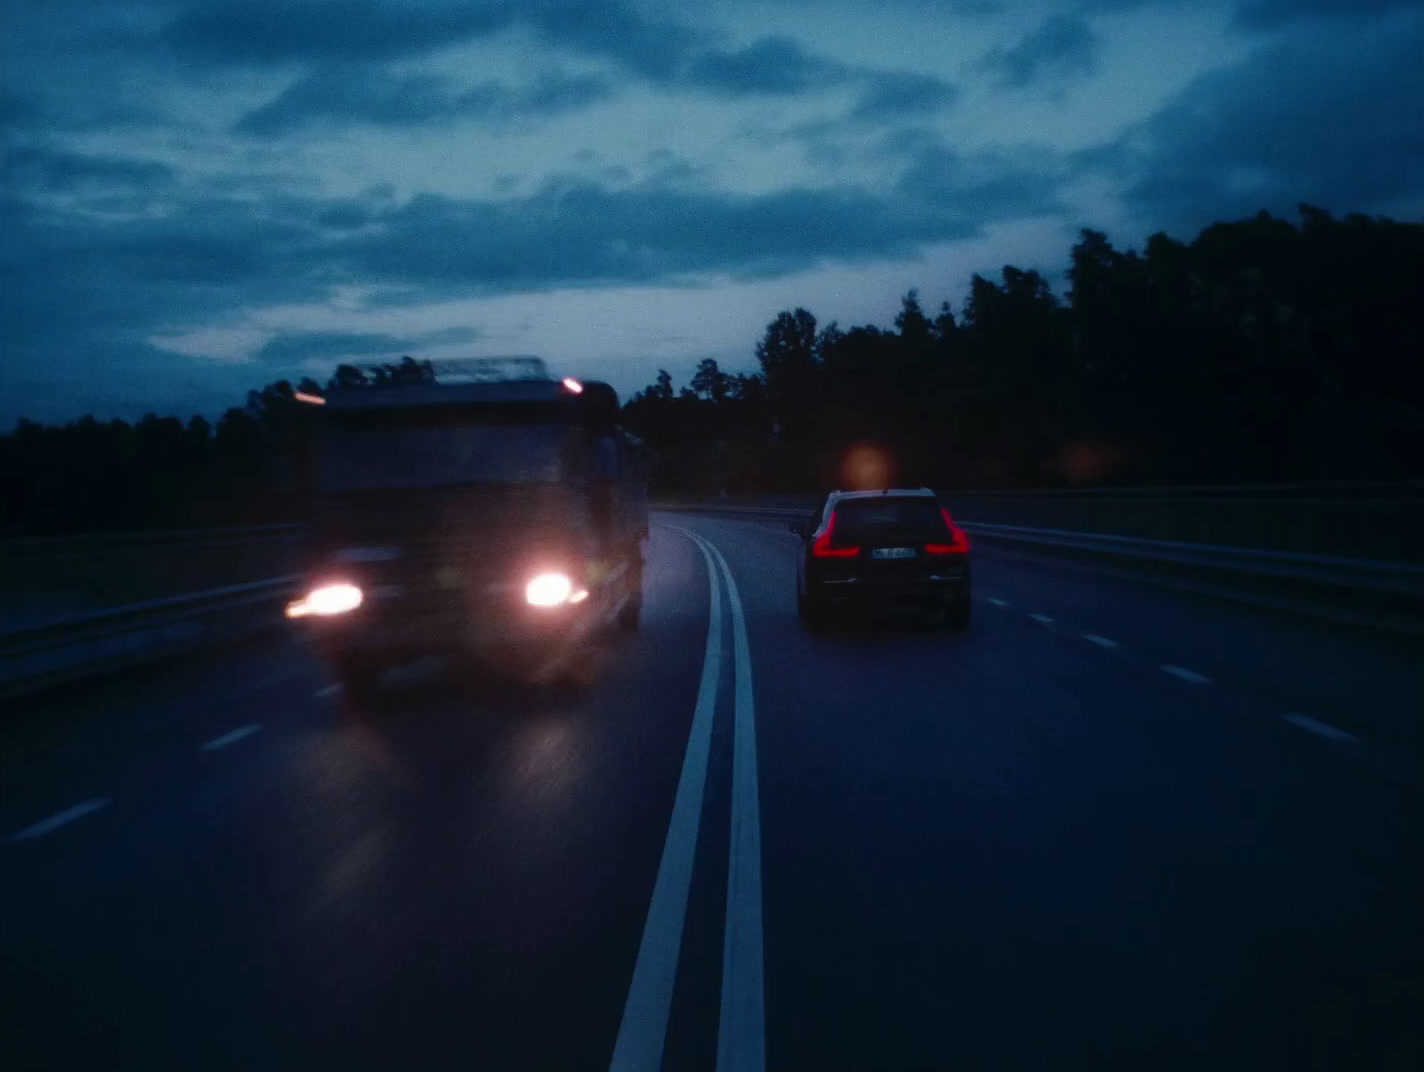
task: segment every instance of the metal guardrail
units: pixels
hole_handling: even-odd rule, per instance
[[[92,533],[71,536],[5,538],[0,544],[7,556],[51,557],[67,553],[86,553],[97,547],[108,549],[127,546],[146,546],[168,544],[223,546],[239,543],[249,544],[255,540],[267,538],[282,539],[301,536],[308,527],[300,522],[262,525],[204,528],[143,530],[111,533]]]
[[[979,522],[963,522],[964,527],[980,535],[1012,542],[1115,554],[1244,573],[1266,574],[1344,588],[1361,588],[1406,592],[1424,596],[1424,566],[1407,563],[1387,563],[1374,560],[1158,540]]]
[[[298,586],[300,576],[283,576],[52,620],[37,626],[0,632],[0,696],[12,697],[176,654],[281,624],[280,605]]]
[[[1190,592],[1411,635],[1424,636],[1424,565],[1150,539],[1075,531],[957,520],[976,540],[997,548],[1056,555],[1099,563],[1138,580],[1148,580]],[[778,521],[807,517],[814,508],[706,505],[662,506],[658,508]]]
[[[0,631],[38,627],[79,614],[98,614],[199,593],[223,590],[259,579],[289,575],[301,569],[306,527],[298,523],[234,528],[168,530],[88,535],[47,539],[0,539]]]
[[[996,524],[1302,554],[1345,555],[1382,562],[1424,564],[1424,543],[1417,534],[1424,530],[1424,480],[1383,483],[1323,482],[1245,486],[1105,488],[982,491],[938,489],[957,517]],[[770,496],[685,500],[690,505],[769,507],[810,505],[816,497],[802,495]]]
[[[1131,579],[1424,637],[1424,565],[1026,525],[961,520],[976,540],[996,550],[1068,557],[1123,573]],[[222,584],[164,598],[124,601],[121,605],[42,619],[7,629],[0,625],[0,697],[8,697],[186,651],[282,623],[279,607],[301,580],[285,573],[254,582]],[[256,563],[286,565],[308,529],[302,524],[280,524],[236,528],[100,534],[54,539],[0,541],[0,553],[8,573],[21,579],[46,570],[108,569],[127,560],[150,559],[149,569],[169,581],[211,576],[214,561],[228,570],[249,569]],[[769,507],[743,501],[655,507],[772,520],[805,517],[820,500],[796,495]],[[1165,489],[1120,489],[1100,497],[1162,497]],[[1003,499],[1046,499],[1086,493],[1004,492]],[[956,515],[973,517],[973,499],[999,497],[993,493],[968,493]],[[1170,489],[1215,495],[1229,489]],[[1417,492],[1414,484],[1391,491]]]

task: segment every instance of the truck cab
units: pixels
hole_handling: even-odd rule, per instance
[[[606,385],[527,375],[514,379],[350,387],[329,392],[321,401],[312,440],[313,546],[306,593],[288,606],[352,695],[370,692],[385,667],[427,654],[447,654],[545,679],[574,664],[605,624],[636,630],[642,601],[642,543],[648,532],[645,450],[617,426],[617,395]]]

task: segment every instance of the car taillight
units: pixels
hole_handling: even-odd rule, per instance
[[[857,546],[842,547],[832,548],[831,543],[836,518],[833,510],[824,532],[817,535],[812,544],[812,556],[819,558],[853,558],[859,555],[861,549]]]
[[[925,550],[928,554],[941,555],[960,553],[967,553],[970,549],[970,544],[967,534],[955,524],[946,508],[941,508],[942,516],[951,535],[951,542],[947,544],[935,543],[926,544]]]

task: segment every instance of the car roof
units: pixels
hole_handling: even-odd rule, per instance
[[[934,498],[935,494],[931,489],[921,487],[919,488],[890,488],[872,491],[835,491],[830,494],[830,498],[836,501],[842,501],[854,499],[868,499],[890,497],[903,497]]]

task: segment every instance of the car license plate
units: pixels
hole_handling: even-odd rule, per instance
[[[914,548],[879,548],[872,550],[871,555],[872,559],[903,559],[914,558],[916,553]]]

